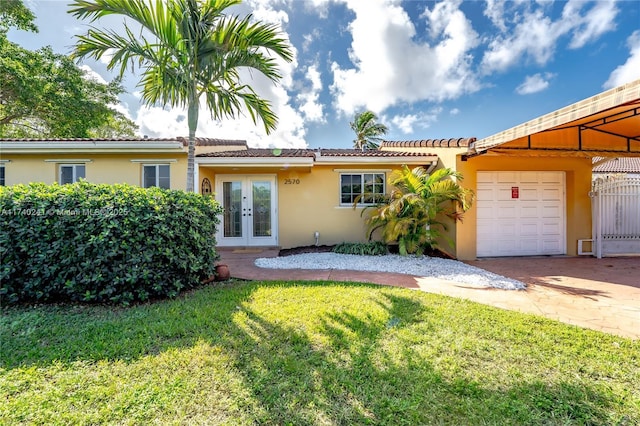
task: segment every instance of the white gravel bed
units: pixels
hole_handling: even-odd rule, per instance
[[[454,260],[423,256],[419,257],[394,255],[376,256],[349,255],[333,253],[308,253],[281,257],[256,259],[255,263],[257,267],[273,269],[335,269],[401,273],[423,277],[431,277],[460,283],[512,290],[522,290],[526,288],[525,283],[509,278]]]

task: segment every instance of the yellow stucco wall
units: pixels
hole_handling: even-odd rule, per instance
[[[312,167],[292,168],[288,170],[258,167],[234,169],[231,165],[226,167],[202,165],[199,170],[198,188],[203,178],[208,177],[214,187],[216,174],[267,174],[276,176],[278,196],[278,245],[284,248],[308,245],[315,243],[314,232],[320,232],[320,244],[334,244],[346,241],[366,241],[367,235],[361,211],[340,205],[340,172],[382,171],[387,174],[401,166],[320,165],[316,164]],[[461,156],[466,148],[416,148],[421,151],[439,155],[439,167],[449,167],[462,173],[464,177],[463,186],[475,191],[477,186],[477,171],[564,171],[566,176],[566,251],[568,255],[577,255],[577,240],[591,238],[591,210],[589,194],[591,186],[591,159],[572,157],[522,157],[491,155],[483,155],[462,161]],[[86,180],[97,183],[125,183],[141,185],[142,165],[151,163],[130,160],[153,160],[157,163],[170,162],[171,189],[186,189],[186,153],[177,152],[168,154],[131,153],[125,154],[96,154],[88,153],[66,154],[1,154],[5,169],[6,185],[33,182],[52,183],[58,181],[59,163],[89,160],[86,164]],[[449,224],[448,231],[440,243],[441,248],[463,260],[476,259],[476,212],[473,206],[465,215],[463,223]],[[455,241],[455,248],[450,248],[446,242],[447,238]]]
[[[315,166],[310,171],[293,169],[285,171],[274,169],[246,169],[235,171],[228,168],[200,167],[198,185],[201,185],[203,179],[207,178],[215,185],[215,174],[235,174],[242,175],[249,174],[270,175],[277,175],[279,238],[279,246],[283,248],[311,245],[315,243],[314,232],[320,232],[320,244],[329,245],[345,242],[362,242],[367,240],[367,230],[360,208],[355,210],[350,206],[340,206],[340,172],[383,171],[388,176],[392,168],[388,166],[372,167],[347,165],[341,166]],[[288,179],[295,183],[287,183]],[[387,186],[387,193],[391,189]]]
[[[587,239],[591,237],[591,202],[589,196],[589,192],[591,188],[591,162],[590,158],[564,157],[523,157],[482,155],[468,159],[465,163],[458,156],[456,169],[464,175],[464,186],[475,191],[477,186],[477,171],[564,171],[566,176],[566,225],[567,255],[577,255],[577,240],[582,239]],[[463,223],[458,223],[456,235],[456,255],[459,260],[471,260],[476,258],[477,236],[476,221],[476,210],[473,206],[465,215]]]
[[[23,184],[34,182],[43,182],[49,184],[59,181],[59,165],[64,164],[78,162],[78,160],[91,160],[85,164],[86,181],[96,183],[126,183],[140,186],[142,182],[142,164],[170,164],[171,189],[186,189],[187,155],[182,153],[160,154],[104,154],[80,153],[78,154],[2,154],[2,160],[9,160],[4,162],[6,185]],[[151,162],[134,162],[131,160],[159,160]]]
[[[591,237],[591,201],[588,195],[591,188],[591,160],[587,158],[569,157],[524,157],[483,155],[471,158],[465,162],[461,161],[461,154],[467,152],[467,148],[452,148],[446,147],[436,148],[423,147],[410,149],[416,151],[436,154],[439,158],[438,167],[447,167],[462,173],[464,179],[461,183],[463,187],[476,191],[477,187],[476,172],[481,171],[564,171],[566,178],[566,234],[567,244],[566,251],[568,255],[577,255],[577,240],[582,239],[587,239]],[[476,223],[477,217],[474,205],[464,216],[462,221],[454,225],[451,220],[444,219],[448,229],[439,243],[441,249],[448,252],[461,260],[472,260],[476,258],[477,234]],[[454,249],[448,245],[447,240],[455,241]],[[392,148],[388,150],[402,150],[407,148]]]
[[[468,147],[413,147],[409,148],[403,147],[386,147],[382,150],[389,151],[407,151],[434,154],[438,156],[438,163],[436,168],[449,168],[456,171],[457,165],[457,158],[462,154],[468,151]],[[444,229],[438,225],[437,229],[441,236],[437,241],[439,249],[455,257],[457,246],[457,224],[451,219],[444,216],[436,218],[439,222],[445,225]],[[465,179],[461,184],[464,188],[469,188]]]

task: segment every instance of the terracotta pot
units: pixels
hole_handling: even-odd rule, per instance
[[[230,272],[228,266],[224,264],[220,264],[215,266],[215,280],[218,281],[225,281],[229,279],[230,277]]]

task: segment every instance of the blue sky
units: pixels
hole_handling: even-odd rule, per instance
[[[394,140],[470,137],[482,138],[629,81],[640,78],[640,1],[499,1],[283,0],[249,0],[235,10],[239,14],[252,13],[257,19],[278,24],[295,49],[295,61],[281,64],[284,77],[279,86],[274,86],[258,76],[247,76],[247,82],[271,102],[280,119],[279,128],[269,136],[247,117],[219,122],[210,120],[206,111],[201,112],[198,136],[220,138],[245,139],[254,147],[351,148],[353,137],[349,124],[356,112],[370,108],[390,130],[385,139]],[[9,38],[31,50],[49,44],[56,52],[69,53],[74,43],[74,36],[86,32],[88,23],[67,15],[67,1],[24,0],[36,15],[39,34],[11,31]],[[140,127],[140,133],[153,137],[174,137],[188,134],[184,111],[156,106],[144,107],[136,94],[138,77],[132,74],[123,81],[129,94],[122,96],[120,106]],[[86,61],[82,64],[94,77],[110,80],[114,77],[102,62]],[[122,18],[111,17],[95,25],[121,29]]]

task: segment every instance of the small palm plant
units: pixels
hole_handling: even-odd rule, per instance
[[[473,192],[460,186],[457,181],[462,180],[462,175],[447,168],[439,169],[429,175],[423,167],[408,168],[405,164],[401,169],[391,173],[388,181],[394,188],[384,201],[377,205],[364,209],[370,213],[365,222],[368,226],[369,238],[379,228],[382,232],[382,237],[385,242],[398,242],[400,255],[414,254],[423,255],[426,249],[437,247],[436,241],[441,235],[437,226],[446,230],[446,225],[438,219],[444,215],[455,220],[462,220],[462,213],[470,209],[474,196]]]

